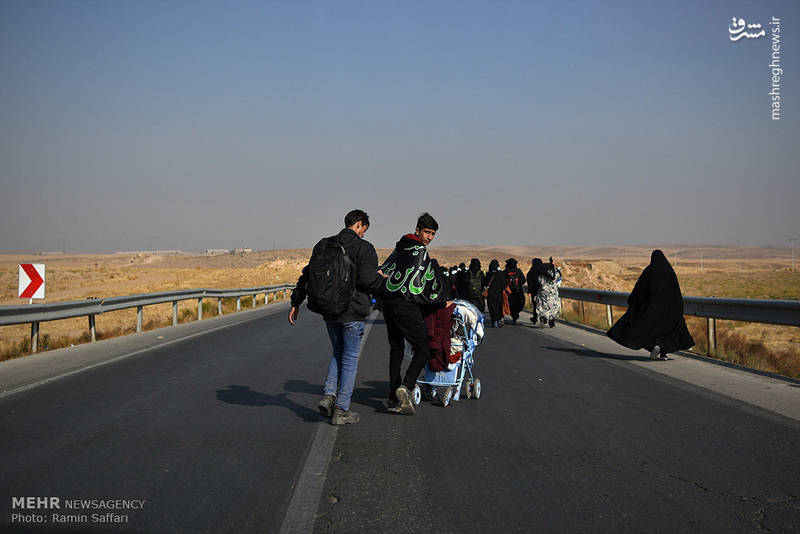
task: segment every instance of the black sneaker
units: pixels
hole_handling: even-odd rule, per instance
[[[400,407],[400,413],[406,415],[415,415],[415,409],[412,401],[410,392],[406,386],[402,385],[396,389],[395,395],[398,399]]]
[[[318,408],[320,414],[325,417],[328,418],[332,417],[336,396],[327,394],[319,401]]]
[[[331,421],[331,424],[336,425],[354,424],[359,422],[360,418],[359,414],[355,412],[348,410],[344,410],[337,406],[333,410]]]

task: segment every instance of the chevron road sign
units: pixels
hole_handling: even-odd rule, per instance
[[[19,264],[19,298],[41,299],[45,299],[45,264]]]

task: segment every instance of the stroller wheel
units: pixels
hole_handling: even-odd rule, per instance
[[[476,400],[480,398],[481,392],[481,385],[480,380],[476,378],[474,381],[472,395]]]
[[[471,381],[465,383],[465,395],[468,400],[472,397],[472,390],[473,386]]]
[[[418,383],[414,388],[412,392],[412,401],[415,406],[419,405],[421,401],[422,393],[422,392],[420,387]]]
[[[443,407],[449,406],[448,405],[453,395],[453,388],[448,386],[444,390],[442,397],[442,403]]]
[[[421,388],[421,394],[422,400],[431,400],[433,396],[432,391],[433,390],[432,386],[428,385],[423,385]]]

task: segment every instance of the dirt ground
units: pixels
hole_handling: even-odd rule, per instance
[[[18,264],[23,263],[46,263],[46,302],[79,300],[183,289],[211,288],[224,289],[269,285],[295,282],[310,255],[310,248],[220,255],[185,254],[168,255],[130,254],[0,255],[0,305],[24,305],[28,300],[18,298]],[[684,295],[747,298],[800,300],[800,272],[791,269],[791,252],[785,247],[702,247],[667,246],[661,247],[676,270]],[[499,259],[502,268],[507,257],[516,257],[524,273],[528,270],[532,256],[546,260],[551,256],[562,269],[565,286],[630,292],[641,271],[649,263],[650,247],[434,247],[429,252],[443,265],[456,265],[477,256],[486,270],[491,259]],[[788,351],[800,355],[800,328],[725,321],[718,327],[761,342],[771,350]],[[62,339],[62,344],[86,336],[88,320],[82,318],[41,323],[41,335]],[[97,329],[109,335],[130,331],[135,324],[135,310],[107,313],[97,317]],[[12,354],[30,334],[30,325],[0,326],[0,354]],[[145,308],[145,320],[151,328],[172,319],[169,304]],[[196,303],[186,302],[180,305],[181,315],[187,320]],[[386,258],[391,250],[378,249],[379,262]]]

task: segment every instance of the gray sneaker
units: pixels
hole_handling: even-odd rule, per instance
[[[327,394],[326,393],[320,401],[318,405],[319,413],[323,416],[328,418],[332,417],[336,396]]]
[[[650,359],[653,360],[658,360],[660,359],[660,355],[661,349],[659,345],[655,345],[652,350],[650,355]]]
[[[390,400],[387,403],[387,411],[391,413],[401,413],[401,406],[399,402]]]
[[[360,418],[359,414],[355,412],[348,410],[344,410],[337,406],[335,408],[334,406],[331,422],[333,425],[337,425],[354,424],[359,422]]]
[[[411,397],[410,392],[406,386],[402,385],[398,387],[395,393],[398,399],[400,406],[400,413],[406,415],[415,415],[415,409]]]

